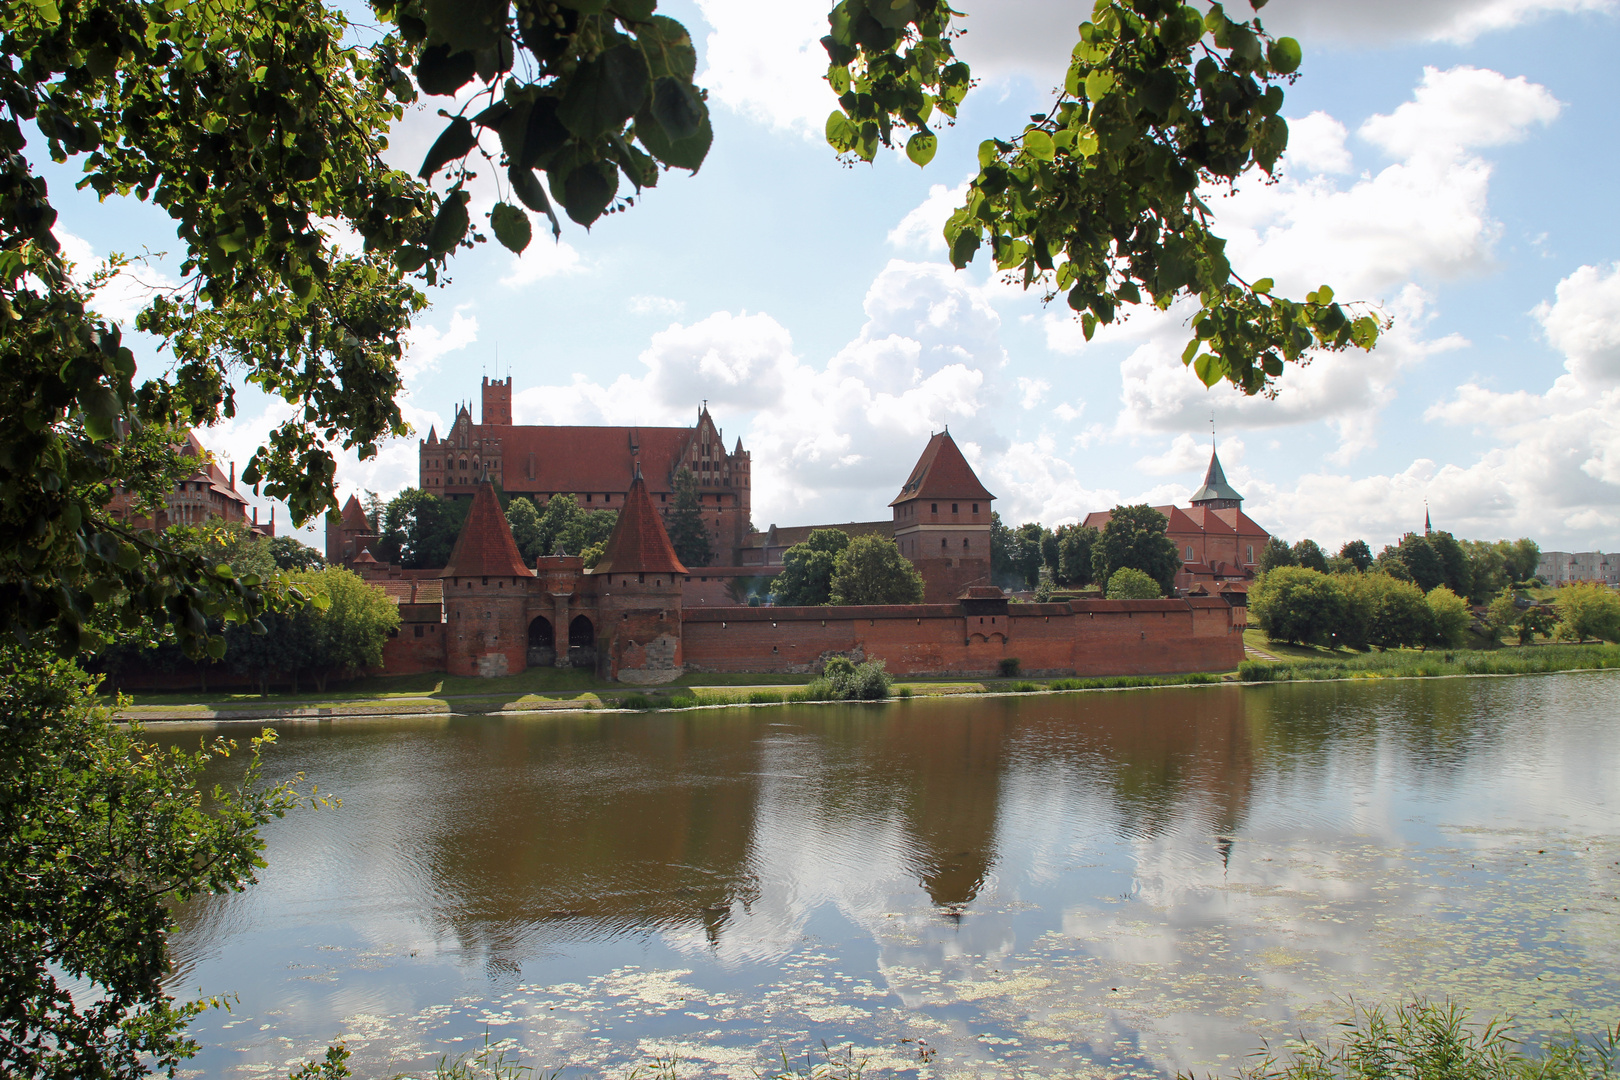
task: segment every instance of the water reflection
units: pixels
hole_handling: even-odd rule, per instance
[[[345,808],[273,824],[265,882],[242,896],[202,900],[181,911],[179,985],[236,990],[268,1034],[241,1038],[223,1022],[204,1020],[205,1070],[270,1075],[292,1050],[349,1030],[371,1061],[404,1068],[492,1025],[545,1062],[631,1060],[648,1045],[680,1045],[716,1073],[746,1077],[775,1039],[856,1038],[891,1069],[915,1067],[913,1038],[927,1037],[950,1067],[1214,1068],[1283,1028],[1337,1019],[1338,995],[1427,988],[1538,1016],[1555,1007],[1620,1005],[1614,965],[1617,808],[1612,676],[1554,678],[1208,689],[635,716],[465,720],[286,727],[273,764],[343,794]]]

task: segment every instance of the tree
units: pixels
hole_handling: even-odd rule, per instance
[[[340,567],[329,567],[324,570],[292,577],[293,582],[325,597],[326,605],[307,613],[311,626],[315,681],[320,692],[325,692],[327,680],[332,674],[346,674],[380,666],[386,640],[399,626],[398,608],[380,589],[368,584],[355,573]]]
[[[1335,642],[1335,635],[1344,618],[1345,599],[1335,578],[1320,572],[1300,567],[1281,566],[1267,572],[1260,577],[1250,595],[1250,613],[1271,640],[1293,644],[1304,643],[1332,646]]]
[[[1010,556],[1016,574],[1025,587],[1034,588],[1038,582],[1045,555],[1045,542],[1050,533],[1038,522],[1020,524],[1014,535],[1014,543]]]
[[[1538,573],[1540,560],[1540,548],[1535,542],[1525,537],[1511,543],[1504,553],[1504,568],[1512,578],[1513,583],[1527,582]]]
[[[7,925],[0,937],[0,1016],[0,1074],[8,1076],[133,1078],[169,1068],[192,1053],[182,1029],[208,1002],[178,1004],[163,986],[171,971],[165,942],[177,905],[198,894],[238,891],[253,881],[263,846],[254,829],[297,804],[296,781],[269,786],[261,778],[259,756],[275,737],[268,732],[251,742],[242,783],[204,795],[199,783],[209,762],[238,751],[235,743],[216,737],[195,753],[163,749],[143,739],[140,727],[117,725],[95,699],[95,680],[64,660],[11,644],[0,646],[0,700],[6,702],[0,732],[0,903]]]
[[[1093,578],[1098,581],[1111,581],[1114,571],[1125,566],[1142,571],[1158,583],[1162,595],[1171,595],[1175,576],[1182,566],[1182,561],[1173,541],[1166,536],[1167,518],[1146,504],[1115,507],[1107,524],[1101,531],[1093,550]]]
[[[1041,543],[1042,564],[1048,572],[1047,576],[1051,581],[1055,581],[1059,578],[1060,564],[1060,550],[1057,534],[1053,530],[1043,529]]]
[[[324,567],[325,561],[320,552],[291,536],[276,536],[265,539],[264,544],[277,568],[284,571],[299,570],[315,570]]]
[[[1303,539],[1292,546],[1291,550],[1292,564],[1314,570],[1320,573],[1328,573],[1327,555],[1315,541],[1308,539]]]
[[[832,593],[832,579],[838,558],[850,545],[851,539],[847,533],[836,529],[812,530],[804,542],[789,547],[783,555],[783,569],[771,585],[777,603],[790,606],[813,606],[830,603]]]
[[[710,534],[703,520],[698,477],[689,468],[682,466],[677,471],[674,479],[675,493],[674,506],[669,518],[669,537],[678,558],[689,568],[708,566],[713,556]]]
[[[400,562],[407,569],[443,568],[446,564],[471,506],[470,500],[446,500],[424,489],[406,487],[385,508],[381,542],[397,546]]]
[[[1106,600],[1158,599],[1164,595],[1158,583],[1146,573],[1131,567],[1121,567],[1107,579]]]
[[[618,512],[610,509],[581,511],[567,521],[555,539],[555,544],[561,545],[564,550],[576,552],[582,556],[592,547],[605,549],[606,542],[611,536],[618,520]]]
[[[924,583],[920,573],[900,552],[894,541],[881,535],[869,534],[854,538],[837,558],[831,581],[831,603],[835,605],[888,605],[921,603],[924,595]]]
[[[551,554],[544,547],[540,513],[530,499],[519,496],[511,499],[505,511],[505,516],[519,551],[526,563],[531,564],[539,557]]]
[[[1431,633],[1432,611],[1423,592],[1413,583],[1387,574],[1376,573],[1365,576],[1365,583],[1371,588],[1373,599],[1367,637],[1371,644],[1384,649],[1417,646],[1426,643]]]
[[[1093,580],[1092,567],[1094,546],[1100,534],[1098,529],[1076,524],[1059,531],[1059,580],[1068,585],[1081,587],[1091,584]]]
[[[1015,533],[1002,522],[998,511],[992,511],[989,542],[991,558],[992,580],[997,584],[1015,585],[1019,578],[1017,559],[1017,539]]]
[[[1469,557],[1462,545],[1450,532],[1436,531],[1426,538],[1440,562],[1443,575],[1442,583],[1455,595],[1463,597],[1470,595],[1473,587]]]
[[[1363,540],[1356,539],[1345,543],[1338,553],[1340,557],[1347,559],[1353,564],[1358,572],[1365,573],[1372,567],[1374,561],[1369,545]]]
[[[1284,541],[1274,536],[1269,538],[1261,553],[1258,565],[1260,573],[1265,573],[1275,568],[1296,565],[1293,549]]]
[[[1507,541],[1486,542],[1487,541],[1458,541],[1466,559],[1470,587],[1467,597],[1473,604],[1487,604],[1510,583],[1505,561],[1512,551],[1512,544]]]
[[[1430,632],[1430,643],[1443,647],[1456,648],[1465,643],[1472,615],[1467,602],[1444,584],[1430,591],[1425,598],[1431,613]]]
[[[1426,538],[1413,532],[1408,532],[1402,538],[1396,550],[1398,559],[1404,565],[1414,584],[1426,593],[1445,582],[1446,569],[1439,555]]]
[[[1558,590],[1554,603],[1558,614],[1558,637],[1584,642],[1588,637],[1620,643],[1620,596],[1599,582],[1579,582],[1565,585]]]

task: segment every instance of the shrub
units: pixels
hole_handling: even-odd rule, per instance
[[[1594,582],[1571,583],[1559,589],[1555,603],[1560,620],[1559,635],[1561,639],[1572,639],[1579,642],[1591,637],[1620,643],[1620,596],[1601,584]]]
[[[805,687],[803,700],[880,700],[888,697],[891,683],[883,660],[870,660],[857,665],[844,656],[834,656],[827,661],[822,676]]]
[[[1027,681],[1021,681],[1016,683],[1011,684],[1007,689],[1016,693],[1025,693],[1038,691],[1042,688],[1036,683]]]
[[[659,705],[654,699],[643,693],[638,692],[626,695],[620,698],[618,703],[620,708],[635,710],[650,710],[655,708]]]
[[[1442,584],[1430,591],[1426,598],[1431,614],[1430,642],[1443,647],[1457,647],[1464,644],[1472,616],[1466,601]]]
[[[907,685],[903,685],[896,688],[894,692],[897,698],[906,699],[913,697],[914,693],[913,688]]]
[[[1331,645],[1345,617],[1346,603],[1338,578],[1302,567],[1282,566],[1266,572],[1260,579],[1250,597],[1250,613],[1271,640],[1296,644],[1301,643]]]
[[[1111,600],[1130,599],[1156,599],[1164,595],[1158,582],[1143,571],[1130,567],[1124,567],[1117,570],[1109,577],[1106,598]]]
[[[1257,661],[1245,660],[1239,663],[1238,672],[1240,680],[1247,682],[1273,681],[1277,675],[1275,665]]]
[[[998,666],[1001,677],[1014,677],[1018,675],[1020,671],[1021,663],[1020,659],[1016,657],[1008,657],[1000,659]]]

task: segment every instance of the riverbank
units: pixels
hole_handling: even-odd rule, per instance
[[[545,669],[490,680],[432,675],[357,680],[327,695],[136,694],[116,713],[119,719],[145,722],[232,720],[326,720],[338,718],[509,715],[618,710],[638,711],[789,704],[817,700],[805,690],[811,676],[689,675],[666,687],[642,688],[600,680],[586,672]],[[890,696],[897,699],[1114,690],[1217,684],[1512,675],[1620,668],[1620,645],[1554,644],[1484,650],[1398,650],[1364,653],[1295,647],[1273,659],[1248,659],[1234,671],[1179,675],[1041,679],[1010,678],[895,681]]]

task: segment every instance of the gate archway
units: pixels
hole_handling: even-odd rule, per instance
[[[594,667],[596,658],[594,626],[587,616],[581,615],[574,618],[569,625],[568,659],[571,665],[577,667]]]
[[[543,616],[531,620],[528,631],[527,665],[532,666],[546,667],[555,665],[556,656],[555,635],[551,622]]]

